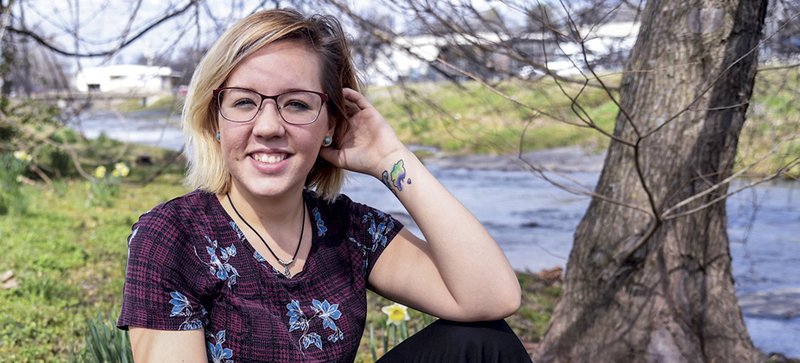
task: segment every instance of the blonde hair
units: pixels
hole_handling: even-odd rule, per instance
[[[326,106],[329,121],[334,123],[333,147],[339,147],[341,138],[347,131],[347,109],[341,88],[361,89],[356,75],[346,38],[338,20],[332,16],[318,15],[306,17],[294,10],[276,9],[254,13],[238,21],[217,40],[197,66],[189,86],[183,110],[182,123],[187,146],[188,170],[186,178],[186,186],[219,194],[227,193],[231,186],[230,174],[223,160],[220,145],[216,139],[217,125],[217,107],[212,95],[213,90],[224,85],[233,70],[242,60],[263,47],[281,40],[291,40],[303,42],[319,56],[323,91],[329,96]],[[305,187],[314,189],[325,199],[332,200],[337,197],[344,180],[344,172],[318,156],[305,181]]]

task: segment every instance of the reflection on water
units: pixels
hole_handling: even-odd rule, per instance
[[[112,139],[128,142],[132,142],[174,150],[180,150],[183,145],[183,134],[176,125],[180,122],[178,116],[166,121],[163,115],[155,115],[155,118],[143,117],[131,118],[112,113],[98,113],[74,121],[69,124],[80,131],[88,138],[96,138],[102,133]]]

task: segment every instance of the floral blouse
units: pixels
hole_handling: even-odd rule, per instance
[[[143,215],[134,225],[128,242],[129,250],[123,300],[118,326],[124,330],[131,326],[162,330],[205,330],[208,362],[350,362],[354,360],[365,325],[367,278],[378,257],[402,227],[401,223],[383,212],[354,202],[342,194],[334,203],[328,203],[311,191],[304,192],[304,198],[312,221],[313,243],[303,271],[289,279],[278,272],[257,253],[212,193],[195,191],[160,205]]]

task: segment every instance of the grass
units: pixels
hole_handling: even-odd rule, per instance
[[[524,151],[568,145],[580,144],[598,147],[605,145],[604,139],[599,133],[569,124],[582,122],[570,112],[571,103],[554,83],[543,81],[531,87],[528,83],[511,82],[498,88],[499,95],[476,83],[463,83],[463,89],[450,84],[429,84],[415,85],[404,90],[396,87],[371,89],[368,93],[375,105],[392,124],[403,142],[435,146],[449,153],[459,154],[478,153],[503,154],[517,152],[521,146]],[[616,112],[613,102],[596,90],[579,93],[579,88],[565,85],[566,91],[586,107],[585,111],[599,127],[607,131],[611,130]],[[516,99],[519,103],[511,102],[509,98]]]
[[[543,80],[536,83],[506,82],[496,87],[497,93],[474,82],[465,82],[460,88],[450,84],[413,84],[404,89],[396,86],[370,89],[368,95],[387,120],[392,123],[399,137],[406,143],[434,146],[450,154],[507,154],[563,146],[580,146],[590,150],[603,151],[608,147],[609,138],[596,130],[586,127],[586,122],[591,121],[600,129],[612,133],[618,108],[605,91],[599,88],[565,84],[559,85],[551,81]],[[736,168],[740,169],[767,155],[766,160],[748,170],[748,175],[766,175],[800,156],[800,98],[800,69],[777,72],[766,71],[758,74],[745,125],[740,137]],[[617,75],[603,80],[610,85],[616,85],[620,81]],[[795,166],[788,174],[800,177],[800,166]]]
[[[123,112],[140,111],[171,111],[179,113],[182,108],[182,103],[183,99],[179,97],[171,95],[164,95],[159,97],[149,104],[145,106],[142,105],[142,99],[128,99],[119,103],[113,108],[117,111]]]
[[[779,167],[787,164],[800,157],[800,99],[800,70],[796,69],[788,71],[777,72],[771,71],[763,72],[758,74],[751,104],[748,110],[748,117],[740,138],[737,157],[737,166],[740,168],[754,163],[764,156],[768,155],[766,162],[757,163],[746,173],[752,175],[760,175],[769,174]],[[794,177],[800,177],[800,166],[787,170],[787,174]]]
[[[29,208],[26,214],[9,214],[0,219],[0,246],[6,258],[0,259],[0,271],[13,271],[19,287],[15,289],[0,289],[0,336],[4,337],[0,344],[0,361],[44,361],[65,360],[80,347],[87,332],[86,320],[95,317],[98,313],[115,314],[120,301],[127,250],[126,239],[131,225],[141,213],[157,203],[182,192],[183,187],[176,183],[164,182],[143,188],[123,187],[114,208],[86,207],[87,192],[85,182],[66,182],[61,193],[41,185],[27,186],[22,189],[28,197]]]

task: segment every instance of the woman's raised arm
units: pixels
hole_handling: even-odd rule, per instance
[[[369,282],[378,292],[391,299],[443,318],[460,321],[494,320],[513,314],[520,305],[520,287],[516,276],[503,252],[479,221],[435,178],[412,152],[400,142],[391,128],[362,94],[345,88],[344,97],[358,106],[358,110],[351,115],[348,135],[344,135],[340,149],[325,148],[321,152],[322,156],[336,165],[346,169],[371,175],[382,181],[399,199],[421,230],[425,240],[421,240],[404,228],[394,239],[379,258],[369,277]]]

